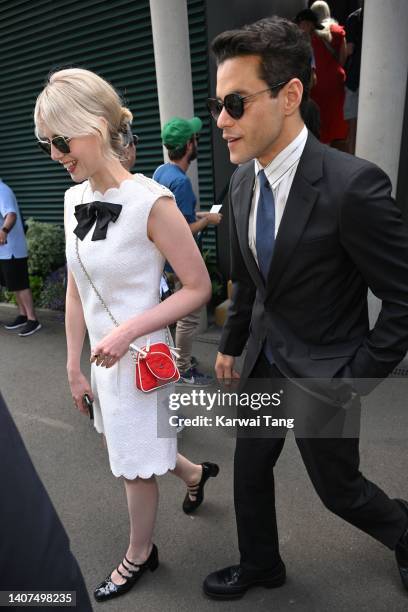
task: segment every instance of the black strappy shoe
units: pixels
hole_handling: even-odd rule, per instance
[[[217,476],[219,472],[219,467],[217,464],[209,462],[205,462],[201,464],[202,466],[202,475],[199,483],[187,487],[187,492],[183,504],[183,511],[187,514],[194,512],[201,504],[204,498],[204,486],[208,478]],[[192,500],[188,494],[194,495],[196,499]]]
[[[136,564],[129,561],[126,556],[122,562],[123,566],[130,575],[128,577],[117,568],[118,573],[127,581],[120,585],[115,584],[111,578],[111,574],[95,589],[94,594],[95,599],[99,602],[114,598],[122,595],[129,591],[137,582],[146,570],[155,571],[159,565],[158,552],[156,545],[154,543],[150,554],[146,561],[142,564]],[[135,567],[139,569],[131,569]],[[133,567],[127,567],[127,565],[131,566]]]

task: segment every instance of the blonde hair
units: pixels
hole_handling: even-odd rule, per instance
[[[339,23],[334,19],[332,19],[329,5],[323,0],[317,0],[310,6],[311,10],[315,13],[320,23],[324,29],[322,30],[315,30],[316,35],[330,43],[332,39],[332,35],[330,29],[331,25]]]
[[[319,21],[320,22],[321,22],[326,19],[331,17],[331,14],[329,6],[325,1],[321,0],[317,0],[310,6],[311,10],[315,13]]]
[[[104,146],[104,153],[109,158],[123,158],[123,143],[122,136],[133,117],[129,109],[123,106],[120,97],[111,84],[96,74],[86,69],[72,68],[58,71],[50,75],[47,84],[37,99],[34,112],[35,130],[36,135],[39,139],[46,128],[51,133],[71,137],[96,134],[101,135]],[[106,121],[107,130],[103,128],[101,118]]]

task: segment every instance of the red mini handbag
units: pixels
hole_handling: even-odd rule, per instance
[[[132,344],[130,348],[137,351],[136,364],[136,374],[135,378],[136,386],[139,390],[146,393],[157,390],[165,386],[178,381],[181,376],[175,362],[173,349],[163,342],[159,342],[150,345],[149,343],[141,349]]]

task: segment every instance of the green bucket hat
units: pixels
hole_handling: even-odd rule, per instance
[[[163,144],[169,149],[180,149],[191,139],[193,135],[199,132],[202,128],[202,122],[200,118],[196,117],[187,120],[179,117],[174,117],[167,122],[164,126],[161,133]]]

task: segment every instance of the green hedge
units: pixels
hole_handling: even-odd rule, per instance
[[[27,222],[28,227],[26,236],[29,255],[28,266],[30,275],[37,275],[44,279],[53,271],[57,269],[63,265],[65,261],[65,237],[63,228],[55,224],[36,221],[30,218]]]

